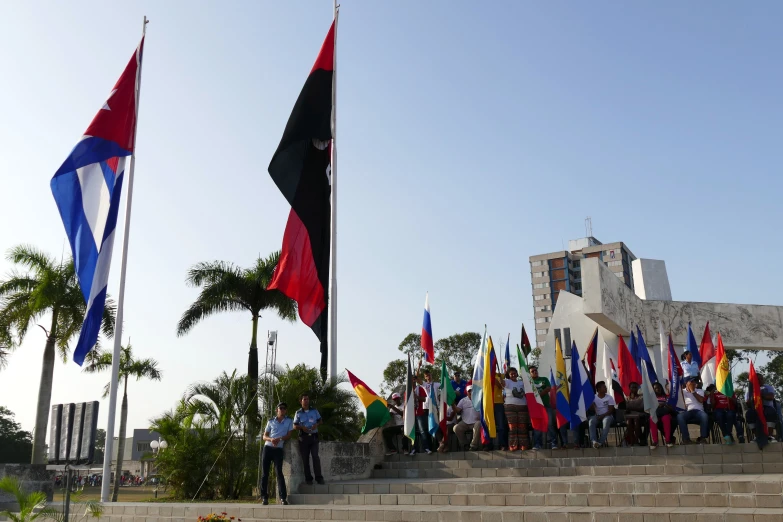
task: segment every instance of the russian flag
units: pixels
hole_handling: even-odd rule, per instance
[[[435,361],[434,356],[434,347],[432,333],[430,311],[428,297],[428,292],[425,298],[424,314],[421,338],[421,345],[425,355],[425,360],[430,364],[434,364]]]
[[[86,315],[73,356],[74,361],[81,365],[89,352],[96,344],[103,317],[117,217],[120,204],[126,157],[133,154],[136,117],[136,94],[144,40],[142,40],[110,94],[82,138],[52,178],[50,185],[70,243],[75,268],[86,305]]]

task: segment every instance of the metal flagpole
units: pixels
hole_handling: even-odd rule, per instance
[[[336,102],[337,54],[336,50],[337,38],[337,26],[339,7],[336,0],[333,1],[334,16],[334,39],[331,124],[332,130],[331,167],[331,208],[330,267],[329,316],[329,344],[328,348],[329,368],[329,377],[332,382],[336,382],[337,372],[337,279],[336,264],[337,242],[337,216],[336,149]]]
[[[143,56],[139,56],[139,63],[136,81],[135,94],[135,121],[133,133],[133,153],[130,160],[124,232],[119,295],[117,306],[117,312],[114,337],[114,346],[112,360],[112,369],[110,385],[109,407],[103,468],[103,478],[101,488],[101,502],[109,502],[109,495],[114,436],[119,366],[121,351],[122,327],[123,323],[125,286],[131,215],[135,160],[136,134],[138,123],[138,114]],[[144,15],[143,26],[143,39],[146,33],[147,19]],[[116,470],[115,480],[119,480],[120,470]]]

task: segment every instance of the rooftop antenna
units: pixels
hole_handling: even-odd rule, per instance
[[[590,216],[589,216],[585,218],[585,226],[586,236],[588,237],[593,237],[592,220]]]

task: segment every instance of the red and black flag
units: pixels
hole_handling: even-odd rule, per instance
[[[755,439],[759,448],[762,449],[769,443],[769,434],[766,417],[764,415],[760,384],[752,361],[751,360],[749,371],[748,394],[747,404],[749,409],[755,413]]]
[[[597,340],[598,328],[596,328],[584,356],[583,363],[588,374],[591,384],[595,390],[596,374],[596,364],[598,347]]]
[[[311,327],[321,343],[321,368],[324,373],[327,365],[327,303],[330,260],[331,194],[331,166],[334,48],[334,27],[333,23],[289,118],[280,143],[268,167],[269,173],[277,186],[290,204],[291,209],[285,231],[279,264],[268,288],[279,290],[298,303],[299,316],[304,323]]]
[[[531,353],[532,349],[531,345],[525,330],[524,324],[523,323],[521,333],[521,349],[525,358]]]

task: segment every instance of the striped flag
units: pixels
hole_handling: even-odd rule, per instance
[[[445,361],[442,360],[440,390],[440,404],[439,408],[440,416],[440,428],[444,436],[444,443],[448,442],[448,437],[447,412],[449,406],[453,405],[456,399],[456,393],[451,383]]]
[[[415,409],[417,400],[416,391],[417,386],[414,382],[410,355],[408,355],[407,374],[404,398],[404,427],[404,435],[410,439],[412,443],[415,442]]]
[[[659,381],[652,361],[641,331],[637,324],[638,354],[641,361],[646,361],[646,368],[651,384]]]
[[[715,382],[717,390],[728,397],[732,397],[734,394],[733,382],[728,358],[726,354],[720,332],[717,335],[717,352],[715,358],[717,362],[716,367],[716,375]]]
[[[649,414],[653,423],[657,423],[658,419],[657,415],[658,401],[652,385],[652,383],[649,371],[651,368],[647,365],[650,365],[650,361],[642,359],[642,377],[641,390],[643,397],[644,410]]]
[[[548,430],[548,413],[537,388],[530,375],[528,366],[524,358],[519,351],[518,356],[520,363],[520,369],[519,374],[524,385],[530,420],[533,429],[544,432]]]
[[[67,234],[79,283],[86,305],[86,314],[73,355],[74,361],[81,366],[87,354],[95,347],[102,323],[117,219],[125,171],[125,159],[134,152],[138,85],[144,42],[143,38],[113,89],[81,139],[51,180],[51,189]]]
[[[595,393],[584,366],[580,364],[578,350],[575,342],[572,342],[572,352],[571,369],[572,381],[571,385],[570,408],[571,429],[574,430],[578,429],[580,424],[587,420],[587,409],[594,403]]]
[[[434,348],[431,323],[430,311],[428,297],[428,292],[425,297],[424,315],[421,338],[421,345],[425,355],[425,360],[430,364],[434,364],[435,361],[434,356]]]
[[[716,362],[717,362],[714,343],[713,343],[709,327],[709,322],[707,322],[699,350],[700,356],[703,363],[700,374],[705,389],[710,385],[716,383]]]
[[[667,400],[668,404],[680,411],[686,410],[684,399],[681,389],[684,374],[681,365],[674,349],[671,333],[669,334],[668,341],[669,358],[668,362],[669,366],[669,377],[670,387],[669,396]]]
[[[556,402],[556,410],[558,429],[569,422],[571,417],[571,413],[569,401],[570,397],[566,367],[559,339],[556,338],[556,352],[555,356],[556,366],[557,389]]]
[[[365,423],[362,429],[361,433],[365,433],[370,430],[385,425],[391,418],[387,403],[384,399],[379,396],[372,390],[360,379],[346,369],[349,380],[356,394],[366,409]]]

